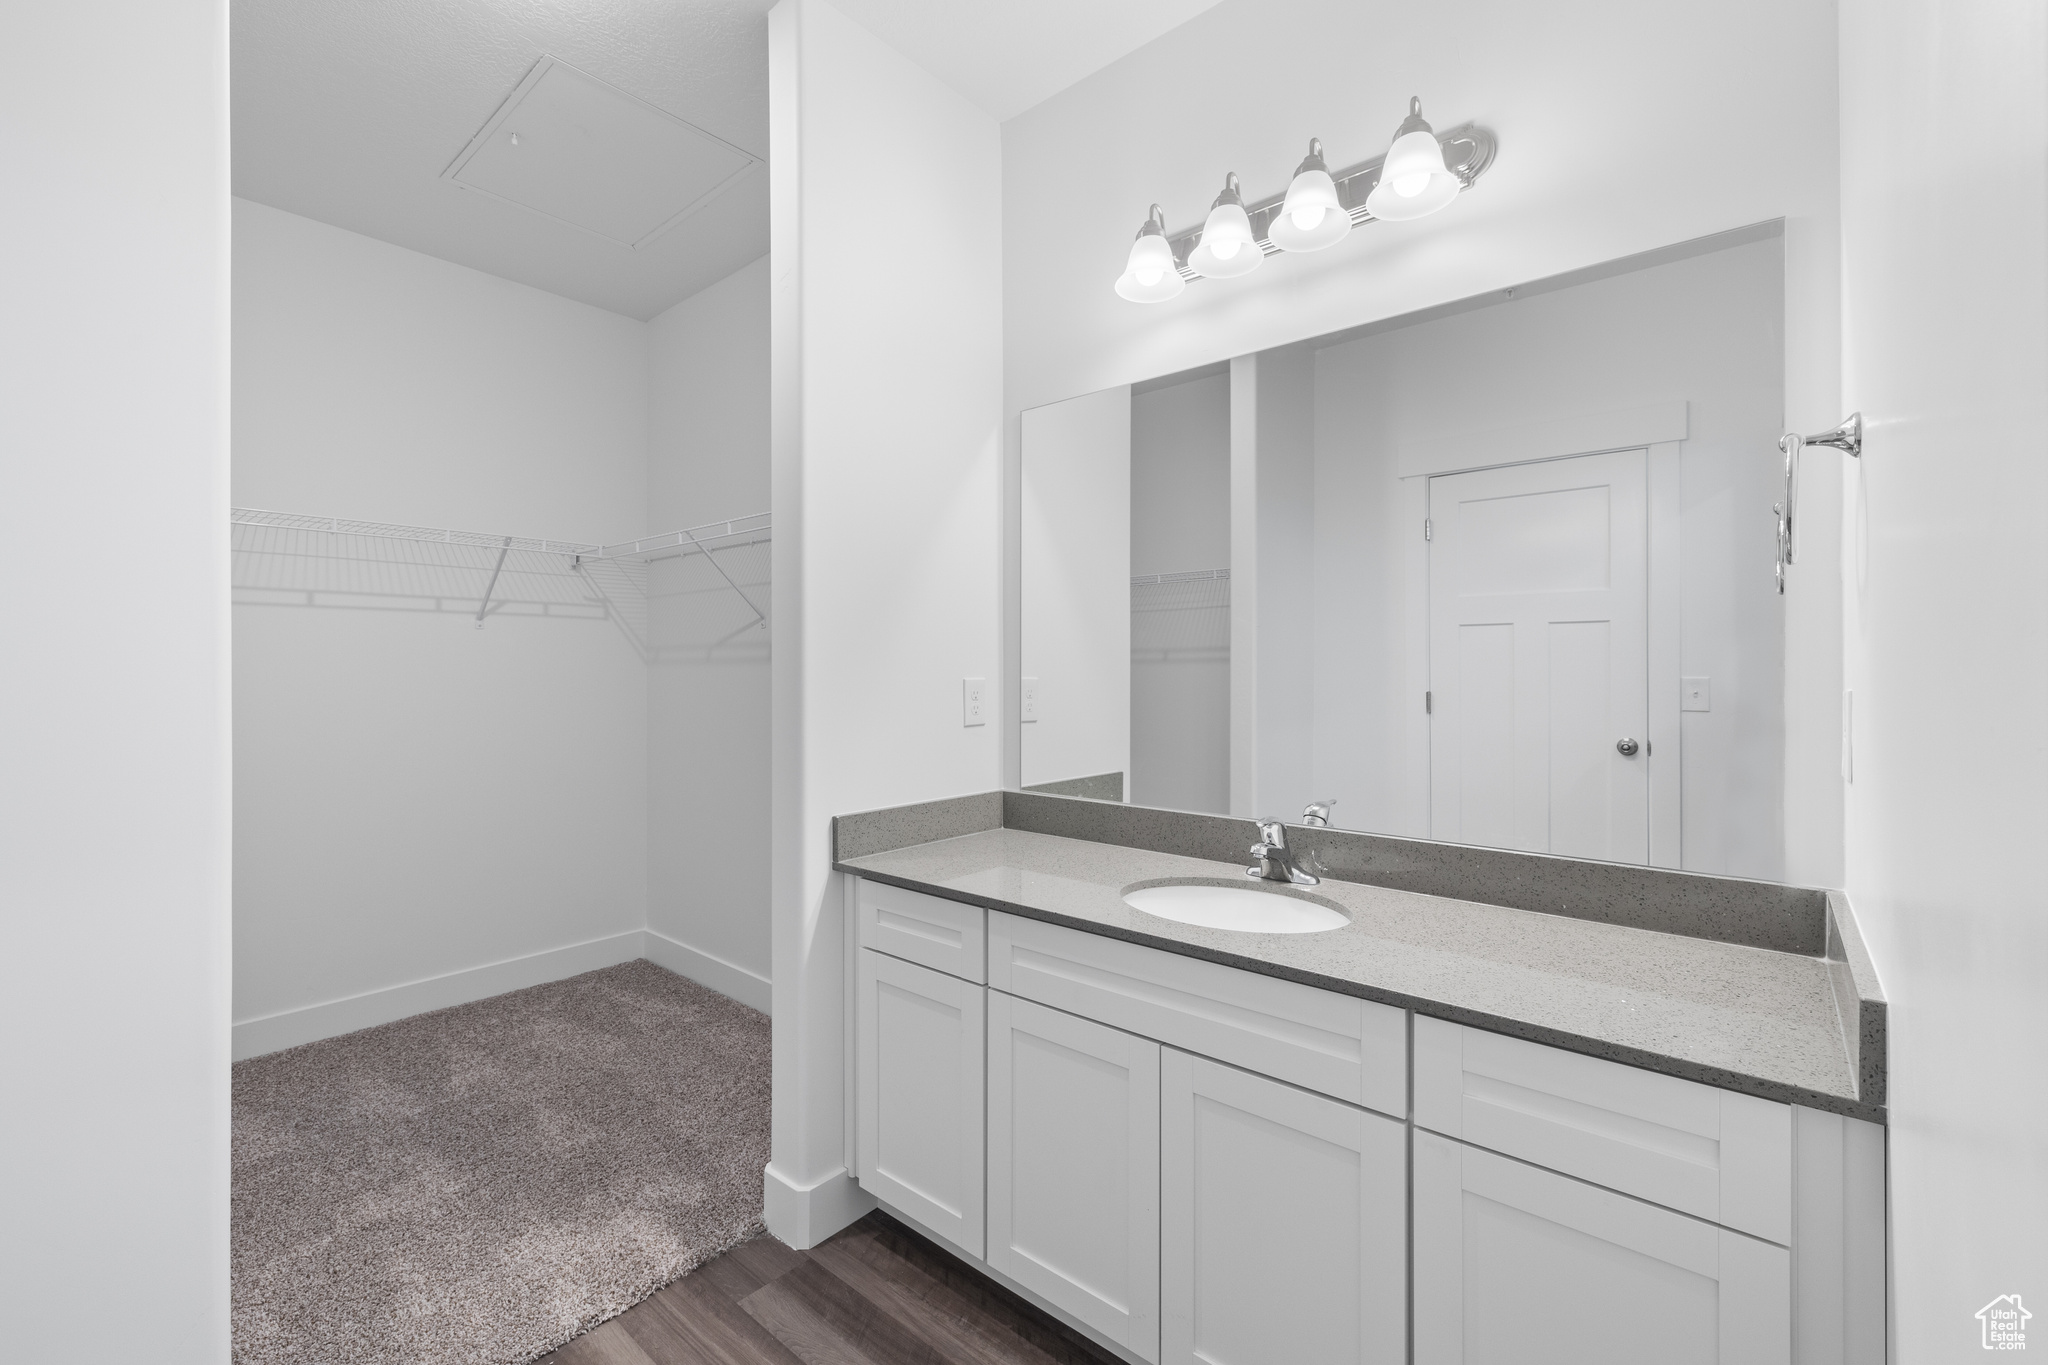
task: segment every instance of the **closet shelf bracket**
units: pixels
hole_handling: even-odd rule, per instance
[[[482,629],[492,596],[513,542],[513,537],[506,536],[500,549],[491,575],[475,618],[475,629]]]
[[[696,546],[720,576],[755,616],[757,628],[766,628],[768,624],[766,617],[734,580],[711,551],[710,547],[705,545],[688,529],[681,533],[689,538],[692,545]]]

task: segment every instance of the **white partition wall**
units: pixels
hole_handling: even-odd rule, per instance
[[[0,544],[10,576],[0,794],[0,1043],[5,1081],[4,1191],[0,1193],[0,1303],[18,1357],[218,1365],[229,1358],[229,799],[227,611],[228,289],[227,4],[222,0],[80,0],[9,8],[0,83],[5,305],[0,310]]]
[[[963,725],[962,679],[987,679],[989,715],[1001,714],[996,619],[999,608],[1001,391],[1000,142],[996,121],[821,0],[781,0],[770,16],[773,505],[777,602],[773,631],[773,1159],[767,1173],[767,1224],[791,1246],[809,1247],[865,1207],[845,1168],[843,917],[838,880],[829,870],[829,822],[833,814],[991,788],[1000,782],[998,725]]]
[[[2048,1121],[2048,997],[2042,981],[2048,950],[2039,852],[2048,822],[2048,714],[2041,702],[2048,661],[2048,464],[2041,456],[2048,409],[2048,24],[2039,6],[1953,6],[1929,0],[1886,0],[1842,8],[1845,404],[1866,419],[1864,455],[1849,465],[1848,612],[1853,728],[1837,742],[1849,775],[1847,887],[1890,1003],[1888,1164],[1896,1361],[1986,1359],[1981,1311],[2008,1294],[2033,1315],[2027,1346],[2048,1345],[2048,1166],[2042,1140]],[[1901,179],[1939,165],[1925,191],[1900,204]],[[2017,130],[2004,153],[1978,135],[1991,127]],[[1807,465],[1824,471],[1842,458],[1822,450]]]

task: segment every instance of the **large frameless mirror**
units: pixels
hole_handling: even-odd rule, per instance
[[[1769,879],[1783,878],[1784,616],[1774,577],[1783,413],[1783,251],[1776,227],[1765,227],[1030,410],[1023,415],[1021,785],[1033,789],[1187,810],[1300,820],[1307,805],[1334,803],[1331,824],[1358,830]]]

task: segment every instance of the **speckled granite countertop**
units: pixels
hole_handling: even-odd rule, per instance
[[[1246,885],[1240,865],[998,827],[842,861],[835,866],[876,880],[1399,1006],[1430,1015],[1750,1094],[1883,1122],[1883,1110],[1859,1100],[1856,1070],[1838,1014],[1825,958],[1325,878],[1313,894],[1342,906],[1353,917],[1349,927],[1315,934],[1252,934],[1195,927],[1146,914],[1124,904],[1122,890],[1143,880],[1192,879]]]

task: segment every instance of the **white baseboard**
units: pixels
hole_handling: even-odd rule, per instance
[[[791,1180],[771,1163],[764,1168],[764,1218],[769,1231],[790,1248],[804,1250],[814,1247],[876,1207],[876,1199],[854,1181],[844,1167],[838,1167],[819,1179],[803,1184]]]
[[[771,1012],[771,983],[769,978],[649,928],[643,955],[663,967],[764,1013]]]
[[[626,962],[645,956],[646,932],[636,930],[235,1023],[232,1029],[232,1058],[237,1061],[377,1025]]]

